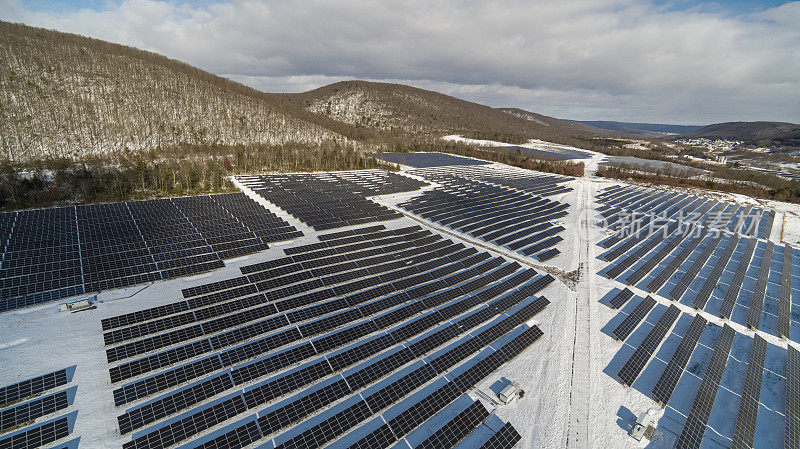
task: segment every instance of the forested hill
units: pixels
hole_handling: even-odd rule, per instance
[[[375,149],[401,141],[424,140],[455,133],[475,138],[521,143],[534,138],[578,145],[590,143],[594,137],[611,135],[609,131],[519,110],[494,108],[406,85],[352,81],[338,82],[302,94],[267,94],[152,52],[76,35],[0,21],[0,131],[0,147],[5,158],[17,161],[54,157],[79,157],[96,154],[118,154],[125,150],[149,150],[187,144],[199,146],[302,143],[320,149],[323,142],[360,142]]]
[[[296,107],[360,128],[373,129],[384,134],[429,135],[460,134],[474,138],[498,140],[514,143],[522,143],[533,138],[558,142],[580,144],[599,136],[610,136],[612,132],[585,125],[516,109],[501,109],[463,100],[440,93],[400,84],[372,82],[355,80],[338,82],[303,93],[287,94],[271,94],[276,98]]]
[[[711,138],[718,139],[739,140],[752,145],[771,146],[800,147],[800,124],[781,122],[774,122],[759,121],[755,122],[728,122],[715,124],[704,127],[693,132],[681,135],[680,138]]]
[[[315,143],[333,139],[344,141],[343,136],[327,127],[311,122],[316,118],[309,114],[295,113],[270,101],[270,97],[256,90],[157,54],[76,35],[0,22],[0,144],[6,157],[17,160],[50,156],[79,156],[101,152],[116,152],[124,149],[141,150],[187,143],[200,145],[217,144],[270,144],[292,142]]]

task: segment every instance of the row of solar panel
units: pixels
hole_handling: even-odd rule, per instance
[[[356,384],[355,383],[351,377],[348,377],[349,384],[352,386]],[[263,392],[259,397],[263,399]],[[248,403],[252,401],[249,400],[246,400]],[[371,374],[375,375],[372,373],[371,373]],[[246,396],[247,398],[247,393]],[[321,403],[320,405],[322,405]]]
[[[408,324],[412,324],[421,323],[425,319],[426,319],[426,325],[421,328],[417,326],[410,327],[409,329],[414,329],[412,335],[416,334],[431,326],[433,324],[435,324],[435,320],[432,324],[428,322],[431,321],[424,317],[426,317],[430,315],[425,315],[414,322]],[[443,309],[437,313],[444,313],[443,310],[448,310],[448,314],[456,313],[461,313],[469,308],[469,304],[464,304],[464,306],[456,307],[450,307],[457,304],[453,304],[451,305],[443,306]],[[552,278],[539,278],[536,282],[531,288],[537,291],[552,280]],[[486,300],[491,298],[488,293],[487,295],[479,295],[481,296],[476,295],[471,303],[473,307],[480,304],[485,302]],[[494,290],[491,290],[491,295],[497,295],[501,294],[509,289],[510,285],[506,284],[502,284],[497,286]],[[436,294],[434,297],[438,298],[432,303],[429,305],[434,305],[440,301],[446,301],[452,297],[452,296],[448,294],[442,295]],[[392,317],[390,321],[386,322],[388,324],[394,322],[398,319],[402,320],[408,318],[407,312],[402,313],[404,314]],[[449,278],[441,278],[446,280],[446,282],[441,284],[440,288],[447,286],[447,282],[453,282],[456,280],[451,277]],[[481,270],[476,270],[473,275],[469,277],[467,276],[459,277],[459,279],[465,280],[471,277],[481,273]],[[391,314],[395,313],[397,310],[401,310],[406,306],[402,306],[396,310],[395,308],[395,312],[389,312],[386,314],[380,316],[382,317],[387,317]],[[270,360],[269,365],[266,366],[272,366],[276,362],[281,363],[281,360]],[[231,378],[236,379],[251,379],[248,377],[242,378],[240,374]],[[429,293],[427,294],[433,293],[426,290],[420,290],[420,294],[413,294],[416,295],[422,294]],[[473,287],[465,287],[463,288],[474,289],[476,285],[473,281],[469,281]],[[379,317],[373,321],[380,323],[385,322]],[[409,310],[418,313],[420,312],[417,308],[407,309]],[[509,274],[509,270],[505,270],[501,276],[505,276]],[[249,372],[249,369],[245,370],[238,370],[239,373],[243,373]],[[518,276],[515,278],[522,279],[530,279],[529,275],[522,278]],[[282,359],[286,360],[285,355],[287,354],[279,353]],[[212,362],[212,365],[216,365],[220,367],[223,365],[221,363],[217,364]],[[456,293],[456,297],[460,294],[464,294],[464,290],[459,293]],[[386,303],[387,304],[394,304],[394,300]],[[433,268],[437,265],[441,265],[441,263],[435,265],[431,265],[431,268]],[[320,346],[324,350],[328,350],[324,346]],[[504,269],[500,268],[494,271],[500,271]],[[409,299],[408,297],[404,299],[406,303]],[[263,388],[257,391],[263,392],[264,390]],[[257,372],[262,372],[262,369],[258,369]],[[448,333],[443,333],[443,335],[451,335]],[[413,295],[410,299],[411,299],[413,305]],[[315,342],[314,347],[319,346]],[[419,346],[422,348],[427,347],[427,343],[426,346]],[[512,272],[516,270],[514,267],[511,271]],[[440,276],[437,276],[436,279],[440,279]],[[403,331],[405,335],[408,331]],[[352,357],[348,357],[348,359],[352,360]],[[402,327],[398,330],[406,328]],[[508,302],[503,303],[508,305]],[[432,280],[434,278],[428,278]],[[384,301],[383,299],[378,301]],[[443,336],[438,338],[444,338]],[[343,342],[347,344],[347,341]],[[270,356],[269,359],[273,359]],[[328,360],[331,360],[330,356]],[[262,358],[261,360],[267,360]],[[244,404],[248,404],[245,401]],[[258,363],[259,361],[253,362]],[[480,259],[485,259],[484,257]],[[465,291],[470,291],[469,289]],[[432,296],[428,298],[433,298]],[[402,335],[401,333],[397,335]],[[326,338],[325,336],[321,338]],[[244,366],[249,366],[248,364]],[[184,395],[180,397],[185,397]],[[335,348],[336,346],[331,347]],[[466,309],[463,308],[466,307]],[[163,379],[166,380],[166,378]],[[230,403],[233,404],[233,402]]]
[[[241,182],[261,196],[317,230],[323,230],[378,221],[388,220],[401,217],[398,213],[367,199],[367,196],[379,195],[416,190],[427,184],[415,179],[393,173],[381,171],[368,170],[363,171],[340,173],[272,175],[255,177],[251,176],[238,178]]]
[[[775,213],[747,206],[741,206],[686,194],[632,186],[612,186],[602,191],[596,198],[602,205],[598,210],[601,214],[604,224],[620,231],[620,236],[629,235],[632,229],[640,229],[646,226],[653,218],[678,220],[708,227],[765,239],[769,237],[774,219]],[[604,246],[608,247],[613,245],[617,237],[610,238]]]
[[[0,437],[0,449],[33,449],[47,445],[69,436],[71,427],[68,416],[52,416],[70,407],[72,400],[69,390],[54,391],[70,383],[71,369],[64,369],[0,388],[0,433],[7,433]]]
[[[168,362],[171,358],[181,356],[186,356],[185,351],[172,351],[176,354],[171,353],[165,354],[160,357],[165,358]],[[384,294],[388,293],[392,291],[397,291],[397,289],[387,290],[385,287],[380,289],[376,288],[371,290],[372,293],[368,296],[374,297],[375,294]],[[358,294],[352,296],[351,303],[356,304],[362,302],[364,298],[370,299],[362,293]],[[210,349],[209,345],[205,345],[201,348],[191,348],[193,353],[199,350],[206,351]],[[112,371],[116,373],[119,371],[127,371],[131,368],[130,364],[123,367]],[[422,281],[423,282],[429,279],[424,277],[418,277],[419,279],[414,281],[418,282]],[[423,287],[418,289],[420,293],[424,293],[429,287]],[[225,335],[238,337],[240,333],[230,333]],[[254,327],[254,331],[259,331],[263,332],[260,326]],[[218,346],[221,341],[218,337],[215,341],[217,343],[216,346]],[[155,358],[148,362],[148,367],[154,360],[159,358]],[[389,301],[384,305],[392,305]],[[231,339],[227,338],[223,341],[227,342]],[[486,267],[485,263],[482,267]],[[481,270],[485,270],[485,268],[481,268]],[[433,266],[432,263],[428,265]],[[440,272],[444,272],[441,269]],[[142,365],[140,364],[134,364],[137,365]],[[473,258],[474,261],[476,258]]]
[[[400,164],[412,167],[420,168],[425,167],[434,167],[456,165],[488,165],[490,162],[442,153],[437,153],[433,152],[427,153],[397,153],[388,152],[378,154],[377,157],[391,163]]]
[[[517,355],[541,336],[541,331],[535,326],[519,333],[496,351],[489,348],[451,372],[461,374],[437,378],[430,387],[410,396],[413,386],[398,390],[394,381],[377,390],[397,398],[393,402],[401,401],[362,426],[368,430],[377,427],[372,423],[379,419],[379,427],[348,446],[355,448],[387,448],[432,417],[486,376]],[[298,426],[299,430],[290,430],[273,439],[274,447],[289,448],[317,448],[339,438],[354,440],[365,433],[355,428],[381,410],[372,409],[360,395],[353,395]],[[232,441],[239,445],[248,445],[270,435],[274,417],[264,412],[259,412],[232,425],[233,429],[214,433],[197,441],[199,448],[214,448]],[[122,447],[163,447],[163,437],[169,442],[172,435],[160,434],[161,440],[133,440]],[[203,430],[216,421],[210,417],[226,419],[230,417],[225,415],[203,414],[204,421],[193,423],[192,431]],[[498,438],[492,437],[486,442],[495,444],[517,439],[511,430],[504,426]],[[455,435],[446,433],[455,427],[445,425],[436,436],[441,438]],[[433,445],[440,440],[432,439],[427,443]],[[408,373],[401,381],[414,376]],[[467,429],[459,428],[458,432],[462,433]],[[454,365],[461,360],[452,360]],[[413,379],[418,383],[423,382],[419,379]],[[504,447],[514,446],[507,443]]]
[[[490,167],[454,167],[430,169],[413,170],[409,173],[422,177],[428,180],[437,182],[454,177],[484,182],[516,189],[539,196],[550,196],[568,192],[574,189],[562,184],[572,179],[564,176],[553,175],[507,166],[502,167],[494,166]]]
[[[385,233],[375,234],[376,239],[369,242],[370,246],[366,250],[348,252],[353,246],[342,246],[335,249],[343,253],[332,257],[326,257],[320,252],[313,253],[318,259],[292,263],[300,256],[292,256],[275,260],[276,268],[266,271],[252,272],[264,268],[264,263],[241,267],[241,271],[251,273],[240,278],[243,282],[219,282],[207,285],[202,289],[203,295],[192,297],[188,300],[103,320],[103,329],[116,329],[103,335],[107,344],[113,344],[175,327],[229,313],[229,309],[239,310],[267,302],[265,295],[257,295],[260,284],[265,291],[307,280],[318,274],[317,270],[325,270],[318,281],[324,283],[323,279],[337,280],[326,276],[355,268],[372,269],[376,275],[383,270],[390,270],[397,266],[398,261],[453,246],[427,231],[422,231],[417,228],[406,228],[411,233],[389,231],[394,237],[379,239]],[[191,314],[185,313],[179,316],[153,323],[138,324],[145,321],[189,310],[196,310]],[[214,306],[219,303],[230,301],[236,298],[244,298],[226,305]],[[197,293],[198,289],[185,289],[184,294]],[[279,303],[281,310],[286,310],[288,303]],[[269,292],[270,297],[275,297],[275,292]],[[117,329],[123,326],[130,326],[124,329]],[[209,306],[215,307],[202,309]]]
[[[453,296],[448,292],[455,292],[456,296],[484,286],[505,276],[514,271],[513,266],[508,266],[495,270],[475,280],[462,285],[456,289],[438,295],[425,301],[434,305]],[[124,397],[126,402],[132,398],[142,397],[143,393],[150,394],[154,389],[153,383],[157,380],[159,384],[168,379],[155,379],[151,378],[132,386],[127,386],[114,393],[118,404]],[[276,363],[280,365],[287,359],[287,355],[295,354],[295,351],[268,358],[270,366]],[[552,280],[546,277],[536,281],[535,288],[541,288]],[[438,313],[445,313],[449,315],[462,306],[458,305]],[[418,324],[429,323],[430,319],[426,318],[425,320],[419,319]],[[503,283],[498,286],[512,288],[513,284]],[[483,265],[483,267],[497,266],[491,261]],[[203,367],[213,365],[217,368],[221,367],[222,363],[212,363]],[[523,282],[524,278],[516,277],[514,282]],[[472,272],[474,273],[482,272],[486,270],[482,268]],[[190,371],[194,372],[196,367],[191,365]],[[230,361],[230,356],[224,358]],[[182,373],[176,377],[183,377]],[[265,362],[256,366],[262,366]]]
[[[564,239],[556,234],[565,230],[563,226],[553,225],[554,221],[567,215],[567,204],[532,196],[523,192],[459,178],[453,178],[446,181],[440,181],[443,187],[427,191],[421,195],[399,205],[403,208],[429,220],[492,243],[503,246],[527,256],[532,256],[540,260],[546,260],[555,256],[553,249],[544,252]]]
[[[183,357],[189,357],[204,352],[208,352],[211,348],[211,344],[207,343],[204,345],[190,345],[179,351],[170,351],[148,358],[146,364],[139,362],[135,363],[133,362],[112,369],[112,380],[116,380],[117,377],[130,377],[136,374],[130,370],[137,371],[143,369],[153,369],[153,364],[160,365],[171,362],[174,363],[173,359]],[[238,338],[231,341],[230,337],[223,340],[223,339],[217,337],[211,341],[215,343],[213,346],[218,348],[222,340],[226,343],[231,342],[235,343]],[[394,301],[389,301],[385,300],[380,303],[373,303],[367,304],[367,307],[374,309],[377,304],[381,304],[382,308],[386,306],[391,306]],[[305,335],[312,334],[320,328],[316,323],[312,331],[312,326],[304,325]],[[233,360],[241,359],[241,356],[234,357],[235,351],[233,351],[223,357],[224,359]],[[261,326],[255,326],[252,331],[262,333],[270,330]],[[339,319],[343,318],[358,319],[359,315],[354,315],[350,317],[340,315],[335,317]],[[486,263],[475,270],[476,274],[485,271]],[[288,335],[292,335],[296,334],[293,339],[299,338],[300,332],[292,330]],[[390,292],[385,289],[374,289],[375,291],[383,294]],[[225,335],[238,337],[242,332],[234,332]],[[284,337],[278,340],[279,343],[285,344],[286,335],[281,335]],[[396,294],[393,296],[402,299],[408,295]],[[317,346],[326,345],[325,341],[319,340]],[[330,319],[326,322],[318,322],[330,327]],[[424,293],[426,289],[419,289],[420,293]],[[549,282],[552,278],[546,278],[545,281]],[[503,274],[509,270],[501,271]]]
[[[294,238],[302,234],[272,213],[240,193],[229,194],[24,211],[8,213],[4,221],[12,223],[0,266],[0,311],[22,307],[73,295],[93,292],[203,272],[225,266],[221,260],[267,249],[267,242]]]
[[[719,388],[732,389],[731,384],[721,387],[721,382],[737,332],[726,324],[718,334],[710,358],[680,434],[677,439],[675,448],[700,448],[702,443]],[[637,339],[635,350],[618,372],[618,377],[624,385],[635,385],[639,376],[678,321],[681,314],[676,306],[672,305],[659,313],[654,309],[655,301],[648,297],[640,301],[612,332],[619,339],[626,340],[633,330],[649,315],[652,324],[643,339]],[[733,448],[753,448],[760,401],[762,379],[769,374],[764,369],[764,365],[768,343],[760,336],[756,334],[750,343],[750,355],[747,361],[747,368],[742,384],[735,381],[732,385],[741,385],[740,400],[731,438]],[[698,313],[693,318],[652,389],[651,396],[656,402],[665,405],[669,402],[702,336],[707,329],[718,327],[709,323]],[[786,447],[796,447],[800,439],[797,432],[799,420],[797,403],[800,399],[800,354],[792,345],[788,345],[786,369],[785,409],[784,413],[785,425],[784,439]],[[627,289],[617,293],[610,302],[612,307],[619,308],[635,296]],[[700,376],[699,367],[694,367],[691,376]]]
[[[788,245],[777,247],[771,242],[763,242],[733,234],[716,234],[703,227],[691,226],[682,227],[676,222],[671,222],[641,238],[633,235],[607,253],[625,254],[603,270],[606,276],[619,279],[630,285],[635,285],[652,293],[658,292],[673,300],[688,302],[693,306],[741,322],[751,328],[764,330],[786,338],[790,338],[792,301],[800,299],[800,278],[800,260],[795,260],[793,248]],[[732,314],[736,305],[740,306],[740,313]]]
[[[325,307],[311,308],[305,307],[293,312],[279,313],[307,305],[307,301],[288,300],[272,302],[270,297],[263,295],[256,295],[246,297],[224,305],[195,311],[195,319],[187,322],[206,320],[196,325],[166,334],[125,344],[106,350],[109,363],[171,345],[204,335],[210,335],[226,329],[237,327],[247,322],[269,318],[269,320],[260,322],[259,330],[294,324],[334,310],[344,303],[325,303]],[[368,266],[364,272],[355,271],[352,280],[369,274],[380,278],[385,269],[393,266],[398,268],[405,264],[394,263],[381,266]],[[425,253],[426,246],[419,249],[410,249],[408,256],[441,257],[453,252],[448,248],[443,248]],[[335,276],[327,281],[321,281],[323,285],[333,285],[350,279],[345,279],[340,276]],[[300,331],[307,335],[313,331],[306,326],[301,326]],[[477,261],[480,256],[471,259]],[[163,332],[168,329],[159,329]],[[107,333],[106,340],[110,339]],[[118,332],[114,335],[124,334]],[[137,336],[142,336],[140,331]],[[282,295],[277,299],[283,299]]]
[[[183,294],[190,301],[182,301],[102,320],[103,331],[132,326],[152,320],[178,314],[193,309],[231,300],[239,297],[257,293],[257,287],[251,285],[247,275],[213,283],[184,289]],[[332,254],[316,252],[311,256],[320,258],[313,261],[305,256],[291,256],[267,262],[242,267],[242,272],[247,273],[285,266],[295,263],[312,268],[347,260],[355,260],[370,256],[372,253],[355,251],[351,252],[353,246],[333,246],[327,250],[333,250]],[[107,345],[153,332],[146,329],[163,329],[175,327],[188,323],[189,314],[184,314],[179,317],[166,318],[155,323],[145,324],[140,327],[115,332],[113,337],[106,336]],[[395,240],[382,240],[381,237],[389,238],[403,236],[410,241],[425,236],[431,236],[428,232],[422,233],[419,226],[410,227],[373,234],[372,242],[378,249]],[[396,250],[409,248],[409,245],[395,246]],[[431,241],[425,241],[416,246],[423,246]],[[262,281],[268,278],[261,276]],[[191,320],[195,320],[193,314]]]

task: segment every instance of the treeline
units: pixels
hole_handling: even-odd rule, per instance
[[[285,172],[379,168],[391,169],[391,166],[350,147],[331,145],[321,146],[296,143],[283,145],[257,145],[211,146],[189,145],[145,151],[129,151],[116,156],[104,155],[89,155],[77,158],[43,158],[22,163],[0,159],[0,207],[5,210],[82,203],[106,202],[208,193],[236,190],[227,177],[231,175],[269,171]]]
[[[511,133],[491,132],[473,131],[469,131],[462,134],[462,137],[479,140],[487,140],[521,145],[526,143],[531,139],[522,135]]]
[[[676,176],[666,176],[660,173],[649,173],[638,168],[634,169],[618,166],[600,166],[596,174],[602,177],[651,183],[657,185],[699,188],[746,195],[752,197],[795,203],[800,203],[800,181],[784,179],[776,176],[723,168],[711,175],[704,176],[705,179]],[[730,177],[715,175],[727,172]],[[727,179],[731,181],[717,181],[720,179]],[[742,173],[731,174],[733,171]]]

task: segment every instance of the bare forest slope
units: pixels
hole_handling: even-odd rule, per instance
[[[436,92],[399,84],[358,81],[343,81],[303,93],[274,95],[290,104],[353,126],[397,134],[418,134],[441,135],[454,133],[474,137],[521,143],[528,139],[534,138],[565,143],[579,141],[597,136],[608,136],[610,132],[585,125],[516,109],[499,109],[463,100]]]
[[[157,54],[76,35],[0,22],[0,118],[0,144],[4,156],[16,160],[49,156],[81,156],[86,154],[148,149],[185,143],[201,145],[216,144],[271,144],[291,142],[315,143],[332,139],[345,140],[340,134],[319,123],[320,118],[300,111],[292,111],[271,102],[269,97],[258,91]]]

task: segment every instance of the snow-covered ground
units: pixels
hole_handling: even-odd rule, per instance
[[[544,141],[537,139],[532,139],[523,144],[513,144],[496,141],[466,138],[459,135],[450,135],[442,137],[442,139],[451,141],[462,142],[468,144],[483,146],[500,147],[518,147],[527,148],[545,153],[568,160],[583,161],[588,156],[599,155],[600,153],[571,146]]]
[[[510,421],[523,437],[519,448],[581,448],[672,447],[682,423],[700,379],[693,375],[684,375],[678,388],[687,392],[664,411],[654,441],[635,442],[627,435],[638,414],[657,406],[640,385],[625,388],[614,375],[634,350],[631,342],[640,342],[654,323],[651,317],[623,344],[610,337],[609,324],[618,322],[630,309],[613,310],[600,301],[622,286],[617,282],[596,274],[607,264],[599,259],[597,243],[606,236],[594,219],[597,192],[618,182],[593,177],[603,155],[595,154],[586,161],[588,176],[567,182],[574,190],[550,198],[570,204],[568,216],[563,219],[564,241],[559,244],[560,256],[541,264],[504,248],[497,247],[410,215],[395,205],[423,191],[381,196],[374,200],[402,212],[408,216],[383,223],[389,228],[418,225],[449,238],[542,270],[564,273],[579,271],[578,283],[555,282],[541,292],[551,303],[532,320],[545,334],[536,343],[476,386],[470,393],[503,420]],[[0,385],[6,385],[63,368],[75,366],[75,401],[66,412],[73,413],[74,429],[67,441],[78,439],[81,449],[119,447],[131,438],[119,436],[116,417],[124,411],[114,405],[100,322],[105,318],[173,302],[181,298],[181,289],[239,276],[241,266],[282,257],[284,248],[317,242],[317,232],[256,195],[252,197],[306,234],[295,240],[273,244],[269,250],[225,262],[227,266],[210,273],[100,293],[96,309],[74,313],[60,312],[56,303],[0,314]],[[723,380],[724,390],[729,392],[728,408],[713,410],[710,423],[719,433],[703,441],[705,447],[727,447],[736,411],[736,385],[742,384],[736,373],[744,374],[744,363],[738,362]],[[782,380],[766,380],[761,402],[768,411],[759,415],[758,448],[772,447],[779,437],[771,436],[769,426],[782,426]],[[800,222],[797,205],[758,201],[733,195],[712,194],[730,201],[760,205],[777,211],[773,234],[789,242],[800,242]],[[638,381],[651,386],[688,325],[687,317],[696,312],[684,307],[680,319]],[[504,405],[492,399],[508,381],[517,381],[526,393],[523,399]],[[747,360],[746,348],[737,342],[732,353],[732,360]],[[710,356],[711,349],[701,344],[695,357],[701,363]],[[767,366],[779,366],[779,354],[769,353]],[[669,301],[658,297],[658,307],[668,307]],[[776,349],[787,343],[769,338]],[[737,326],[737,332],[750,336],[754,333]],[[720,319],[709,316],[709,320],[721,325]]]

